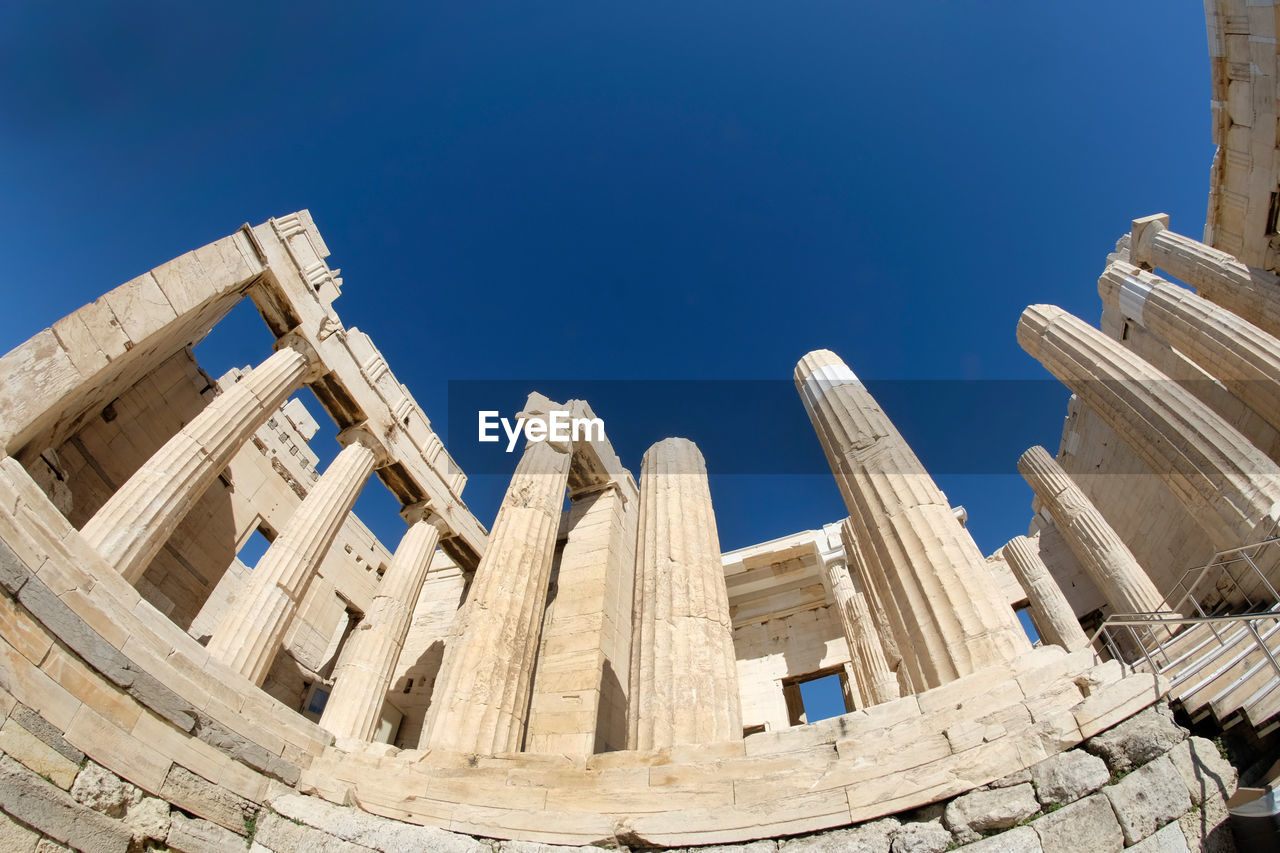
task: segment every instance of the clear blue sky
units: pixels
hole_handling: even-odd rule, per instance
[[[1052,302],[1096,323],[1101,308],[1094,288],[1106,254],[1133,217],[1166,210],[1176,231],[1198,236],[1204,221],[1210,161],[1209,74],[1202,3],[1186,0],[1074,3],[958,2],[846,3],[537,2],[405,4],[214,4],[202,11],[171,3],[3,3],[0,14],[0,250],[6,262],[0,350],[6,350],[113,286],[240,226],[305,207],[311,210],[346,278],[339,314],[370,334],[442,432],[451,380],[559,380],[555,390],[575,394],[573,380],[769,380],[789,385],[794,363],[809,349],[833,348],[865,379],[1040,380],[1048,375],[1016,346],[1014,325],[1027,303]],[[921,453],[953,501],[969,508],[971,530],[985,553],[1026,529],[1031,494],[1013,472],[1018,453],[1035,442],[1056,450],[1067,392],[1048,384],[1026,395],[977,392],[973,407],[951,392],[888,408],[905,434],[935,450]],[[748,410],[673,419],[714,461],[722,443],[777,430],[804,461],[787,475],[721,471],[712,481],[723,547],[729,549],[835,520],[845,514],[830,475],[804,474],[821,455],[795,394],[757,423]],[[211,372],[263,359],[270,343],[261,324],[241,311],[200,353]],[[624,462],[637,473],[644,447],[668,434],[658,418],[613,430]],[[385,489],[367,488],[359,512],[394,547],[401,527]],[[505,477],[477,474],[464,495],[485,524],[491,523]],[[446,437],[461,459],[468,435]],[[336,447],[322,436],[322,459]]]

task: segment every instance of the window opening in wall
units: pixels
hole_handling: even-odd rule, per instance
[[[269,548],[274,538],[274,534],[263,525],[259,525],[248,538],[237,553],[237,559],[252,570]]]
[[[318,721],[326,706],[330,693],[330,688],[318,683],[312,685],[304,705],[304,715],[314,721]]]
[[[1038,646],[1042,644],[1042,640],[1032,620],[1029,606],[1025,603],[1014,607],[1015,612],[1022,627],[1028,638],[1034,646]]]
[[[764,733],[766,730],[765,724],[758,724],[744,727],[743,732],[744,738],[754,734]]]
[[[843,666],[784,679],[782,685],[788,711],[790,725],[810,723],[848,713],[854,710],[851,695]]]

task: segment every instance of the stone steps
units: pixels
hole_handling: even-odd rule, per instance
[[[1175,641],[1178,645],[1172,652],[1172,661],[1161,669],[1171,682],[1170,698],[1196,721],[1212,717],[1226,728],[1246,720],[1262,734],[1280,725],[1280,720],[1273,721],[1280,713],[1280,677],[1266,654],[1257,644],[1248,628],[1242,624],[1218,628],[1217,634],[1206,624],[1199,624],[1183,632]],[[1260,615],[1256,628],[1267,649],[1280,660],[1280,621]]]

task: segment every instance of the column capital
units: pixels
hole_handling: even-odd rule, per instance
[[[1168,214],[1160,213],[1132,220],[1130,246],[1130,257],[1133,263],[1149,269],[1153,266],[1148,259],[1152,257],[1151,248],[1151,242],[1158,232],[1168,229],[1170,218]]]
[[[278,338],[273,347],[274,351],[278,352],[285,349],[291,349],[303,356],[307,362],[308,370],[302,381],[307,384],[317,381],[329,371],[312,343],[295,327]]]
[[[352,444],[358,444],[370,450],[375,456],[375,469],[385,467],[391,464],[394,460],[389,450],[380,437],[375,434],[367,424],[359,424],[342,430],[336,438],[345,449]]]
[[[568,498],[573,501],[583,497],[612,490],[616,491],[625,503],[627,499],[619,483],[614,478],[610,478],[582,486],[576,489],[569,489]]]
[[[555,441],[550,438],[551,427],[550,416],[553,411],[569,411],[569,407],[550,400],[540,393],[534,392],[528,396],[523,410],[517,413],[517,418],[529,422],[539,422],[543,425],[541,431],[543,435],[536,438],[530,435],[527,422],[525,427],[526,449],[536,443],[543,443],[562,453],[572,453],[572,441]]]
[[[420,522],[425,522],[435,528],[439,534],[441,540],[452,537],[454,534],[447,522],[433,507],[429,500],[424,500],[403,507],[400,511],[401,517],[411,526]]]

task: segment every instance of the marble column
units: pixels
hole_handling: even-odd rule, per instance
[[[1221,306],[1123,261],[1108,265],[1098,282],[1099,293],[1107,307],[1118,311],[1128,320],[1148,330],[1223,384],[1236,397],[1274,427],[1280,430],[1280,340]]]
[[[1004,665],[1029,648],[1029,643],[970,534],[957,523],[951,506],[910,448],[857,377],[834,353],[821,349],[805,356],[796,367],[795,381],[848,508],[857,543],[884,572],[885,608],[899,640],[910,637],[923,689],[935,687],[989,666]]]
[[[887,578],[883,570],[870,562],[870,557],[858,544],[851,519],[846,517],[840,524],[840,536],[848,562],[849,569],[870,613],[873,638],[880,646],[888,668],[895,676],[899,695],[915,693],[915,683],[923,683],[907,636],[900,644],[894,632],[894,625],[905,621],[899,616],[890,621],[887,614]]]
[[[1159,268],[1195,289],[1199,295],[1221,306],[1272,335],[1280,336],[1280,275],[1251,267],[1231,255],[1168,229],[1168,217],[1162,214],[1133,221],[1130,245],[1130,258],[1134,264],[1150,268]]]
[[[574,491],[571,482],[571,505],[565,521],[566,534],[555,570],[555,593],[545,615],[524,742],[524,752],[583,757],[606,751],[626,749],[628,738],[628,691],[639,495],[635,481],[627,474],[615,480],[592,484]]]
[[[295,613],[328,550],[370,474],[378,464],[388,462],[380,443],[368,430],[358,426],[339,433],[339,440],[345,445],[296,510],[251,573],[248,582],[223,618],[208,644],[210,654],[260,686],[265,679]]]
[[[632,749],[660,749],[681,744],[711,743],[742,739],[743,733],[732,627],[718,537],[704,459],[693,441],[670,437],[650,447],[642,459],[632,651],[631,742]]]
[[[1025,452],[1018,462],[1018,469],[1051,517],[1073,553],[1115,611],[1130,613],[1163,611],[1163,597],[1137,560],[1088,497],[1043,447],[1036,446]]]
[[[1002,550],[1005,560],[1027,595],[1033,621],[1041,637],[1046,643],[1058,645],[1069,651],[1085,648],[1090,643],[1063,592],[1040,557],[1035,543],[1026,536],[1019,536],[1007,543]]]
[[[572,455],[568,445],[541,440],[528,443],[511,479],[466,600],[453,624],[428,714],[426,743],[432,748],[487,755],[520,751],[524,735],[533,673]]]
[[[296,332],[281,338],[273,355],[232,386],[224,390],[134,473],[81,529],[81,536],[131,583],[139,580],[185,516],[254,432],[271,417],[304,380],[315,379],[321,363],[309,345]]]
[[[840,617],[850,649],[853,667],[860,693],[867,705],[874,705],[899,698],[899,687],[896,676],[889,668],[865,597],[856,588],[845,560],[833,559],[824,562],[834,602]]]
[[[1280,468],[1200,399],[1116,341],[1058,307],[1034,304],[1024,311],[1017,328],[1018,343],[1112,427],[1195,518],[1219,550],[1261,540],[1269,530],[1280,499]]]
[[[369,610],[348,642],[334,674],[334,685],[319,724],[336,736],[372,740],[380,722],[383,704],[408,633],[415,607],[440,538],[449,532],[442,518],[422,502],[405,508],[401,513],[409,525],[378,588]]]

